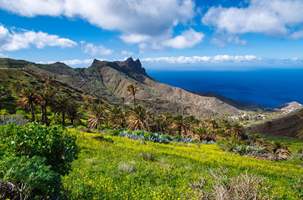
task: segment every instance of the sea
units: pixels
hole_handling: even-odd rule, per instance
[[[175,71],[153,70],[148,70],[149,75],[158,81],[175,86],[200,94],[212,95],[216,96],[239,103],[239,105],[258,107],[269,109],[277,108],[282,106],[289,102],[296,101],[303,104],[303,69],[250,69],[252,70],[234,71],[212,71],[208,70],[190,71]]]

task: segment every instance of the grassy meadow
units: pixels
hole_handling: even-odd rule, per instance
[[[256,159],[251,157],[242,156],[221,150],[217,144],[198,144],[176,143],[162,144],[144,141],[130,139],[122,137],[82,132],[73,129],[69,132],[77,137],[77,143],[80,149],[78,157],[72,164],[72,168],[69,174],[62,178],[64,190],[70,199],[203,199],[203,193],[208,192],[219,179],[223,182],[227,182],[233,177],[243,174],[253,175],[262,179],[262,187],[259,188],[262,194],[262,199],[303,199],[302,183],[303,179],[303,169],[298,158],[293,154],[291,159],[287,161],[272,161]],[[302,141],[291,139],[280,138],[278,141],[288,143],[290,149],[295,150],[303,145]]]

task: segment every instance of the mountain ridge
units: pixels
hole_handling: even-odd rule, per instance
[[[156,81],[148,75],[145,69],[142,65],[139,59],[128,58],[124,61],[102,61],[95,59],[89,67],[85,68],[73,68],[61,62],[57,62],[50,64],[38,64],[22,60],[6,59],[0,59],[0,68],[13,68],[20,69],[45,76],[49,76],[54,78],[58,81],[68,85],[73,88],[80,90],[87,94],[106,99],[111,103],[120,104],[124,102],[129,105],[132,101],[132,97],[127,90],[127,85],[134,85],[138,90],[136,95],[137,101],[155,112],[162,112],[181,113],[187,115],[192,115],[198,117],[203,117],[233,115],[237,115],[243,111],[215,97],[204,96],[192,93],[183,89],[167,85]]]

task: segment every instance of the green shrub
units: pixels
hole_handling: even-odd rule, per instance
[[[0,185],[3,185],[0,188],[0,195],[1,199],[52,199],[57,196],[60,184],[60,179],[59,175],[50,169],[45,163],[45,159],[35,156],[31,158],[24,156],[18,157],[10,155],[11,156],[3,156],[0,161]]]
[[[61,174],[65,174],[69,170],[71,161],[75,159],[77,151],[77,148],[75,142],[75,138],[68,135],[62,127],[56,126],[47,127],[47,126],[46,126],[33,123],[22,126],[18,126],[12,124],[0,127],[0,147],[4,148],[8,152],[9,152],[18,156],[27,156],[32,157],[37,156],[45,158],[46,164],[51,166],[53,170]]]

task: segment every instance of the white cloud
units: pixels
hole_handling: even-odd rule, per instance
[[[129,43],[135,43],[133,44],[139,43],[146,42],[146,41],[151,39],[151,37],[147,35],[137,34],[127,34],[123,35],[120,37],[124,42]]]
[[[145,52],[143,51],[151,49],[154,50],[158,50],[166,48],[172,48],[179,49],[190,48],[196,45],[202,41],[204,37],[204,35],[202,32],[198,32],[190,28],[190,29],[186,30],[179,35],[172,37],[170,33],[165,34],[157,37],[153,37],[147,38],[142,42],[138,42],[139,46],[140,52]]]
[[[66,63],[64,64],[75,67],[81,66],[83,65],[88,65],[92,63],[93,61],[93,59],[72,59],[68,60],[62,60],[58,62]],[[42,64],[52,64],[58,61],[38,61],[37,63]],[[87,66],[83,66],[85,67]]]
[[[202,41],[204,37],[204,34],[200,32],[198,32],[192,29],[190,29],[186,31],[182,33],[182,34],[175,37],[167,40],[163,42],[163,46],[170,47],[178,49],[188,48],[192,47],[196,45]]]
[[[64,60],[60,62],[62,62],[66,64],[67,65],[74,66],[85,65],[83,64],[87,65],[92,63],[93,61],[93,59],[82,59],[84,60],[76,59],[73,59],[69,60]]]
[[[63,10],[61,6],[60,5],[65,2],[61,0],[12,0],[1,0],[0,3],[0,7],[4,8],[5,9],[24,16],[32,17],[38,15],[45,15],[56,16],[60,14]]]
[[[3,26],[0,25],[0,40],[8,36],[9,32],[8,29],[7,29]]]
[[[95,45],[91,43],[81,42],[83,51],[85,51],[83,52],[92,56],[102,56],[111,55],[113,52],[113,50],[107,48],[102,45]]]
[[[232,34],[255,33],[260,33],[278,35],[286,35],[292,31],[290,27],[301,24],[303,23],[303,17],[302,13],[303,7],[303,0],[251,0],[248,7],[240,8],[236,8],[234,7],[230,8],[214,7],[208,10],[208,11],[202,19],[204,24],[213,26],[219,31],[225,31]]]
[[[194,8],[195,6],[193,0],[88,0],[90,1],[84,0],[0,0],[0,8],[16,13],[23,16],[31,17],[41,15],[56,16],[79,17],[101,28],[109,30],[117,30],[127,34],[160,35],[168,31],[177,24],[185,22],[191,19],[194,15]]]
[[[230,55],[217,55],[215,56],[192,56],[186,57],[188,56],[168,57],[162,57],[146,58],[142,59],[143,62],[160,63],[179,64],[187,64],[206,63],[215,63],[234,62],[248,62],[257,61],[261,59],[256,56],[252,55],[238,55],[234,56]]]
[[[33,46],[40,49],[48,46],[51,47],[73,47],[77,45],[77,43],[69,39],[65,38],[60,38],[59,36],[46,33],[42,32],[27,31],[23,31],[17,32],[8,30],[8,29],[3,26],[0,25],[0,51],[16,51],[21,49],[25,49],[30,47]]]
[[[125,56],[129,56],[127,57],[134,55],[134,53],[130,51],[122,50],[121,53],[121,55]]]
[[[212,38],[211,42],[216,45],[220,47],[223,47],[227,45],[225,44],[229,44],[246,45],[247,43],[247,41],[240,38],[239,36],[230,34],[222,33],[224,34],[216,34],[215,37]]]
[[[297,31],[291,34],[290,37],[293,39],[299,39],[303,38],[303,30],[299,30],[301,31]]]
[[[172,38],[173,28],[180,24],[186,23],[193,19],[195,15],[195,5],[194,0],[106,0],[45,0],[0,0],[0,8],[4,9],[22,16],[32,17],[41,15],[54,16],[63,16],[73,18],[77,17],[87,21],[92,24],[103,29],[119,31],[121,34],[120,39],[127,43],[137,44],[141,50],[150,49],[160,49],[166,46],[174,48],[183,48],[193,46],[202,36],[189,31],[187,35],[179,36]],[[164,46],[162,43],[166,41]],[[192,41],[188,40],[195,39]]]

